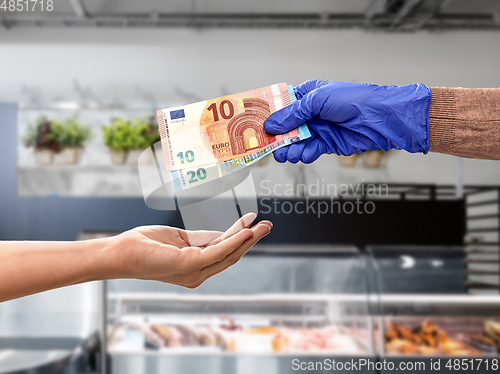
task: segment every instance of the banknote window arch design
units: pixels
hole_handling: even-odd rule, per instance
[[[263,128],[263,123],[271,113],[270,107],[267,101],[257,98],[249,97],[251,98],[244,98],[243,101],[245,112],[239,114],[230,121],[227,127],[231,144],[231,148],[234,155],[239,154],[243,154],[253,149],[263,147],[273,142],[274,137],[267,134]]]
[[[257,136],[257,132],[252,128],[248,128],[243,131],[243,135],[245,148],[246,151],[253,149],[258,148],[259,144],[258,143]]]

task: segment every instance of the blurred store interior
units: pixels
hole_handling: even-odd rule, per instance
[[[251,167],[261,218],[270,218],[276,227],[237,265],[194,290],[149,281],[119,280],[72,286],[0,304],[0,373],[216,373],[288,373],[293,357],[393,357],[424,355],[478,355],[500,357],[500,163],[432,153],[425,155],[392,150],[348,158],[324,154],[315,164],[279,164],[270,156]],[[183,226],[178,210],[150,210],[142,196],[137,159],[141,151],[158,140],[155,110],[240,92],[280,82],[296,85],[310,79],[402,85],[419,82],[429,86],[500,88],[500,2],[493,0],[276,0],[266,1],[194,0],[142,1],[122,0],[45,0],[45,10],[0,10],[0,240],[76,240],[116,234],[137,226],[156,224]],[[334,212],[320,215],[276,212],[262,205],[264,199],[277,201],[284,208],[306,198],[329,203],[359,198],[376,203],[374,214],[353,214]],[[61,152],[59,143],[49,152],[37,152],[33,128],[42,123],[74,125],[82,137],[75,152]],[[114,156],[106,142],[106,128],[115,123],[146,129],[134,147]],[[366,186],[370,184],[383,185],[383,194],[368,197],[356,190],[345,196],[320,186]],[[414,343],[426,333],[443,337],[441,343]],[[318,188],[298,189],[299,184]]]

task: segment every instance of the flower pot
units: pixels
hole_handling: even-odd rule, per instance
[[[56,154],[54,160],[56,165],[74,165],[79,163],[81,159],[83,148],[79,147],[66,147],[60,152]]]
[[[365,156],[365,163],[366,167],[371,168],[380,168],[382,164],[383,152],[381,151],[366,151]]]
[[[340,156],[341,161],[341,165],[344,167],[349,167],[351,168],[356,166],[357,161],[359,154],[356,153],[350,156]]]
[[[53,163],[54,157],[54,153],[52,150],[42,149],[36,149],[35,147],[34,153],[35,163],[40,166],[45,166],[50,165]]]
[[[149,147],[139,152],[138,161],[138,165],[146,166],[150,166],[155,164],[154,155],[153,156],[154,148]]]
[[[130,165],[137,166],[138,164],[138,159],[141,152],[138,150],[132,150],[128,152],[127,164]]]
[[[125,151],[115,152],[114,151],[110,149],[110,153],[112,162],[114,165],[122,165],[126,164],[128,156],[128,152]]]
[[[139,164],[142,165],[152,165],[154,162],[154,160],[152,152],[148,152],[142,153],[146,150],[138,149],[137,149],[129,151],[128,162],[126,162],[130,165],[138,166]]]

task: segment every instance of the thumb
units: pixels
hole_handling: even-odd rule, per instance
[[[271,114],[264,123],[264,130],[271,134],[282,134],[290,131],[296,128],[308,120],[319,114],[319,108],[322,106],[313,105],[316,91],[311,91],[301,99],[282,109]]]

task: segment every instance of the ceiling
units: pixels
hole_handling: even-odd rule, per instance
[[[421,29],[483,29],[500,30],[500,1],[496,0],[253,0],[140,0],[54,0],[54,11],[1,11],[0,16],[0,25],[5,28],[22,27],[144,27],[150,28],[173,27],[196,28],[222,28],[226,27],[249,28],[255,27],[322,28],[349,28],[380,29],[390,31],[413,31]]]

